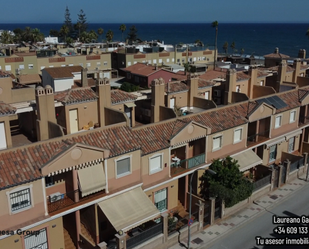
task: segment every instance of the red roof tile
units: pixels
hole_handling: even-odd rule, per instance
[[[73,73],[81,72],[82,68],[81,66],[68,66],[64,67],[51,67],[45,68],[41,71],[44,71],[45,70],[51,77],[55,79],[64,78],[73,78]]]
[[[133,74],[141,75],[143,76],[147,76],[155,72],[157,72],[161,70],[160,68],[155,69],[157,68],[155,66],[149,65],[142,63],[137,63],[135,64],[130,66],[123,69],[124,71],[129,72]]]
[[[18,80],[19,80],[20,83],[23,84],[40,83],[41,83],[41,78],[39,74],[27,74],[23,75],[20,75]]]
[[[111,100],[112,104],[123,103],[121,102],[135,101],[137,98],[138,97],[134,95],[121,90],[117,90],[119,89],[115,90],[112,90],[111,93]]]
[[[13,114],[16,112],[16,108],[12,107],[12,106],[1,101],[0,102],[0,116],[8,115]]]
[[[98,98],[96,94],[91,88],[87,87],[83,88],[76,88],[67,90],[60,92],[56,92],[54,95],[55,100],[56,100],[63,103],[68,104],[83,102],[88,101],[94,101]]]
[[[169,82],[165,84],[165,92],[170,92],[168,93],[177,92],[188,91],[189,89],[189,88],[185,83],[181,82]]]

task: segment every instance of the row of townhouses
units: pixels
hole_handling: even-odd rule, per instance
[[[81,66],[45,68],[41,72],[42,81],[39,86],[27,87],[15,80],[10,73],[0,72],[0,218],[0,248],[7,248],[120,248],[166,248],[178,242],[178,229],[182,239],[187,233],[189,202],[189,180],[193,173],[192,218],[191,233],[196,232],[233,213],[238,208],[284,184],[306,170],[309,150],[308,116],[309,90],[308,66],[304,60],[296,60],[291,63],[276,51],[269,58],[276,61],[281,57],[281,62],[266,68],[251,68],[247,71],[215,69],[201,75],[191,74],[183,75],[175,81],[173,77],[166,79],[152,66],[141,63],[127,67],[124,74],[147,78],[151,69],[161,77],[151,80],[150,89],[132,93],[111,89],[110,80],[104,74],[105,70],[90,70]],[[251,197],[236,207],[225,208],[221,200],[213,198],[206,200],[199,197],[199,179],[214,159],[223,158],[229,155],[238,161],[241,172],[253,183],[254,191]]]

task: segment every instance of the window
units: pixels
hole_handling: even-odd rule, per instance
[[[137,64],[137,62],[135,60],[133,64]]]
[[[162,63],[162,59],[159,59],[159,63]]]
[[[101,66],[101,62],[97,62],[97,67],[100,67]]]
[[[49,176],[51,177],[45,177],[45,186],[47,187],[52,186],[56,183],[54,183],[54,179],[53,176]]]
[[[167,57],[166,62],[169,63],[169,58],[168,59]]]
[[[106,61],[104,61],[104,66],[107,66],[108,64],[108,62]]]
[[[41,66],[41,70],[43,70],[45,67],[46,66]]]
[[[241,128],[234,130],[234,143],[240,142],[242,139],[242,128]]]
[[[240,85],[236,85],[236,92],[240,92]]]
[[[33,64],[28,64],[28,69],[33,69]]]
[[[290,123],[291,123],[295,122],[296,118],[296,110],[292,111],[290,113]]]
[[[151,157],[149,160],[149,174],[152,174],[158,172],[162,170],[162,155],[156,155],[158,156]]]
[[[69,66],[74,66],[74,64],[69,64]]]
[[[160,212],[162,212],[166,210],[167,210],[167,189],[165,188],[161,190],[160,190],[156,192],[155,191],[154,197],[154,201],[157,208]]]
[[[128,62],[128,66],[131,66],[131,62]]]
[[[213,151],[216,150],[220,149],[222,146],[222,136],[216,136],[218,137],[214,137],[213,140]]]
[[[281,114],[280,116],[277,116],[275,120],[275,128],[277,128],[281,126],[282,118]]]
[[[288,152],[290,153],[294,151],[295,141],[295,137],[293,137],[289,139],[288,146]]]
[[[26,188],[9,194],[10,201],[11,207],[11,211],[13,212],[24,209],[28,207],[31,207],[31,201],[30,188]]]
[[[204,93],[205,95],[205,99],[209,100],[209,92],[208,91]]]
[[[172,58],[172,62],[174,62],[174,60],[176,59]]]
[[[43,228],[38,231],[36,231],[37,233],[38,234],[34,233],[35,232],[29,234],[24,237],[25,247],[23,248],[28,249],[36,249],[40,248],[44,249],[48,249],[48,245],[47,234],[46,228]]]
[[[61,65],[61,67],[65,67],[67,65]]]
[[[19,69],[23,70],[25,68],[24,65],[19,65]]]
[[[86,63],[86,65],[87,69],[89,67],[91,67],[91,63]]]
[[[11,71],[11,65],[5,65],[5,71]]]
[[[79,63],[79,65],[83,67],[83,63]]]
[[[260,86],[264,86],[264,80],[261,80],[260,82]]]
[[[128,158],[123,158],[116,161],[116,174],[117,178],[120,177],[127,175],[131,173],[131,157],[126,157]]]
[[[157,63],[157,60],[155,59],[153,59],[153,64]]]
[[[272,162],[276,160],[277,146],[278,145],[274,145],[270,147],[269,162]]]

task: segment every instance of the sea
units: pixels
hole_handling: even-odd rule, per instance
[[[309,53],[309,40],[305,33],[309,29],[309,24],[303,23],[219,23],[218,30],[218,48],[219,52],[223,53],[223,43],[228,42],[229,46],[228,53],[239,53],[243,48],[244,54],[251,55],[262,56],[274,52],[275,48],[279,48],[280,53],[288,55],[292,57],[296,57],[300,49],[304,49]],[[125,23],[126,27],[123,37],[126,38],[131,26],[136,25],[138,39],[150,41],[153,40],[158,40],[162,41],[166,44],[170,44],[175,45],[181,43],[193,43],[197,40],[201,40],[210,49],[214,47],[215,39],[215,28],[211,28],[211,23]],[[26,28],[24,27],[38,28],[47,37],[51,29],[59,30],[63,23],[24,23],[0,24],[0,30],[13,30],[16,28]],[[100,42],[105,40],[106,31],[111,30],[114,34],[113,41],[122,41],[122,34],[119,28],[121,23],[88,23],[88,30],[93,30],[97,31],[99,27],[104,29],[104,33],[99,39]],[[233,41],[235,44],[235,50],[229,47]]]

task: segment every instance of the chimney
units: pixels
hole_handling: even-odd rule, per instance
[[[253,87],[254,85],[258,85],[257,79],[257,75],[258,69],[253,66],[252,65],[249,69],[248,73],[250,77],[249,85],[248,94],[249,99],[252,99],[253,97]]]
[[[224,101],[226,105],[232,103],[232,93],[234,89],[236,90],[237,73],[235,69],[229,69],[227,72],[226,78],[225,91],[225,99]]]
[[[197,97],[198,95],[198,82],[199,78],[197,74],[189,73],[187,77],[187,84],[189,88],[188,105],[189,107],[193,107],[194,106],[193,103],[194,97]]]
[[[295,61],[294,59],[293,68],[295,69],[293,73],[293,83],[297,83],[297,77],[300,76],[300,71],[301,61],[300,59],[296,59]]]
[[[40,86],[36,88],[36,93],[35,98],[36,96],[37,114],[37,137],[39,141],[46,140],[50,138],[49,130],[49,126],[48,122],[56,123],[55,109],[54,102],[54,96],[52,86],[48,85],[44,88]]]
[[[277,84],[275,89],[278,93],[280,89],[280,85],[285,81],[287,66],[285,59],[284,61],[283,59],[278,68],[278,75]]]
[[[88,69],[86,68],[82,68],[81,71],[81,79],[82,87],[88,87],[88,82],[87,75]]]
[[[303,59],[307,58],[306,57],[306,50],[304,49],[300,49],[298,53],[298,58]]]
[[[99,72],[97,75],[96,84],[96,89],[98,96],[98,118],[100,126],[101,127],[105,126],[105,107],[110,107],[111,105],[111,91],[110,87],[109,80],[108,78],[101,79],[99,76]]]
[[[159,122],[160,120],[160,106],[166,106],[164,105],[165,91],[165,83],[163,79],[161,78],[160,78],[152,81],[151,90],[151,121],[152,123]]]
[[[279,54],[279,49],[280,48],[276,47],[274,52],[275,54]]]

